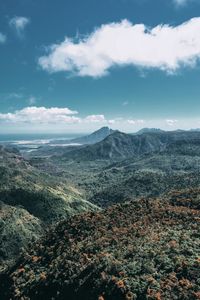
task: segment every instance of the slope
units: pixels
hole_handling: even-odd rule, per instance
[[[63,157],[67,159],[76,159],[81,161],[88,160],[96,160],[100,159],[111,160],[119,160],[128,158],[134,156],[140,155],[144,153],[148,153],[154,151],[159,151],[162,147],[162,140],[160,140],[159,136],[155,135],[148,134],[136,135],[135,136],[117,131],[110,135],[102,141],[93,145],[90,145],[80,149],[75,150],[71,152],[64,154]]]
[[[88,135],[83,136],[69,140],[57,140],[50,143],[54,144],[52,143],[59,144],[63,144],[61,143],[67,144],[65,143],[74,144],[82,144],[80,145],[87,144],[94,144],[101,141],[115,131],[113,130],[108,127],[103,127],[99,129]]]
[[[5,263],[11,259],[15,259],[21,248],[34,238],[38,238],[47,226],[75,214],[89,210],[95,210],[99,208],[83,199],[82,194],[65,180],[61,178],[54,177],[40,171],[31,166],[28,161],[24,160],[16,150],[0,147],[0,210],[1,219],[0,228],[0,242],[1,246],[0,259],[0,263]]]
[[[200,223],[199,198],[200,190],[187,190],[183,192],[175,192],[164,199],[143,199],[122,204],[111,207],[104,211],[96,213],[88,213],[76,216],[67,221],[60,222],[55,230],[51,230],[46,237],[28,250],[20,259],[13,269],[1,276],[1,290],[2,300],[9,299],[49,299],[92,300],[96,299],[103,300],[136,300],[149,299],[153,300],[199,299],[200,246]]]

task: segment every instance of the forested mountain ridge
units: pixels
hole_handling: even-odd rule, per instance
[[[81,148],[76,149],[72,149],[72,151],[68,151],[64,154],[62,156],[67,159],[86,160],[96,160],[100,159],[116,161],[114,160],[121,160],[149,153],[165,151],[171,144],[182,143],[188,144],[195,143],[199,144],[200,138],[200,132],[189,132],[183,131],[179,132],[175,131],[171,132],[164,132],[160,131],[152,132],[145,132],[141,134],[134,134],[134,135],[123,133],[119,131],[116,131],[111,134],[101,141],[93,145],[89,145]]]
[[[118,131],[113,132],[103,140],[93,145],[65,148],[59,153],[57,147],[45,156],[45,147],[36,157],[33,150],[30,159],[11,147],[0,147],[0,249],[0,289],[3,300],[12,299],[53,299],[92,300],[135,300],[147,299],[156,300],[199,299],[199,285],[198,278],[199,268],[199,217],[200,173],[200,132],[161,132],[156,130],[152,132],[144,132],[137,135],[126,134]]]

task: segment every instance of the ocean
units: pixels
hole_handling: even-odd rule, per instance
[[[15,146],[22,149],[28,148],[26,149],[36,149],[40,147],[45,145],[50,146],[67,146],[72,145],[68,143],[64,143],[70,140],[84,135],[82,134],[0,134],[0,144],[5,144]],[[56,141],[60,141],[57,144]]]
[[[52,140],[63,139],[67,140],[75,138],[81,136],[83,136],[83,134],[0,134],[0,142],[7,142],[20,141],[25,140],[23,141],[44,140]]]

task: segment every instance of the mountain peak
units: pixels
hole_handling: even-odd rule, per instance
[[[104,126],[95,131],[96,132],[104,130],[109,130],[111,129],[107,126]]]
[[[87,144],[94,144],[101,141],[114,132],[115,131],[106,126],[104,126],[99,129],[88,135],[77,138],[70,141],[70,143]]]
[[[115,131],[113,130],[107,126],[104,126],[98,129],[92,133],[91,134],[91,135],[98,134],[104,132],[105,133],[109,133],[109,134]]]

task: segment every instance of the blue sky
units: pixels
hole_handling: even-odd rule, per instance
[[[81,0],[42,0],[38,1],[30,0],[8,0],[0,2],[0,133],[32,132],[87,132],[106,125],[129,132],[133,132],[143,127],[159,127],[169,130],[180,128],[195,128],[200,127],[200,69],[199,61],[200,53],[200,2],[196,0]]]

